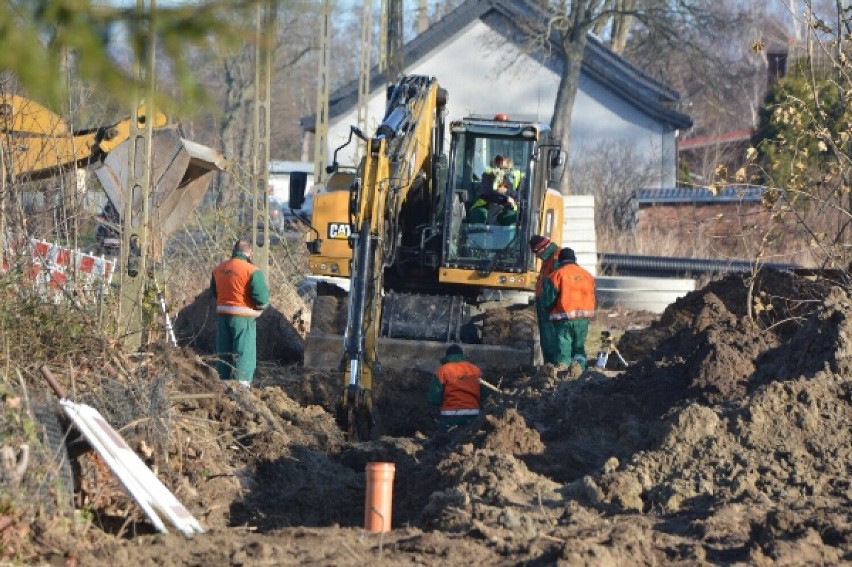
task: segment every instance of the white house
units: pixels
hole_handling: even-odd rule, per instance
[[[491,115],[499,113],[550,123],[560,76],[561,61],[528,54],[524,51],[524,39],[514,22],[529,15],[531,9],[525,0],[468,0],[406,45],[403,50],[404,73],[434,76],[448,92],[448,121],[470,114]],[[571,158],[581,158],[584,152],[602,143],[628,145],[634,154],[659,162],[659,179],[650,186],[670,187],[675,185],[677,165],[676,141],[679,132],[692,126],[691,118],[671,108],[679,99],[678,93],[647,75],[610,50],[594,37],[590,35],[584,58],[572,120]],[[346,142],[351,125],[357,124],[358,80],[330,94],[329,109],[328,162],[334,149]],[[386,77],[375,68],[371,72],[371,97],[369,102],[367,135],[371,136],[383,117],[386,99]],[[341,164],[354,163],[354,146],[349,146],[337,156]],[[303,131],[312,132],[315,119],[311,116],[302,120]]]

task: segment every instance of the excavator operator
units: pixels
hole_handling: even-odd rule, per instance
[[[500,179],[499,183],[495,189],[488,190],[477,198],[472,205],[466,216],[466,222],[480,224],[496,224],[502,226],[509,226],[517,223],[518,209],[516,198],[510,189],[511,181],[505,176]],[[484,174],[483,181],[488,178]]]

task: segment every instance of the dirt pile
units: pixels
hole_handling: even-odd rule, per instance
[[[719,564],[845,563],[852,560],[852,299],[847,292],[787,274],[767,273],[753,283],[737,275],[715,282],[675,303],[649,329],[627,333],[619,348],[633,364],[624,372],[589,370],[574,380],[547,368],[485,369],[489,381],[501,388],[486,402],[484,415],[470,428],[439,434],[436,411],[425,404],[429,372],[384,372],[376,377],[379,421],[374,441],[347,444],[334,424],[333,413],[343,376],[291,366],[263,366],[252,391],[236,390],[218,381],[209,365],[186,350],[168,362],[169,443],[157,464],[167,484],[212,533],[189,541],[177,536],[140,536],[130,541],[110,536],[75,551],[82,563],[101,561],[184,565],[201,563],[387,565],[409,562],[438,565],[478,562],[484,564]],[[394,531],[382,537],[362,532],[365,465],[374,460],[395,462]]]
[[[280,311],[274,307],[268,307],[257,320],[257,333],[262,339],[257,342],[257,361],[274,362],[284,365],[301,361],[304,348],[303,334],[300,333],[301,321],[299,312],[289,319]],[[174,331],[179,345],[192,347],[201,353],[216,354],[216,302],[212,293],[206,290],[201,293],[187,306],[180,310],[174,322]]]

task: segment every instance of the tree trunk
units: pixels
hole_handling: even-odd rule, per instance
[[[611,50],[618,54],[622,54],[626,46],[629,33],[633,23],[633,17],[632,13],[636,8],[636,0],[616,0],[616,7],[617,13],[613,16],[612,29]]]
[[[557,93],[551,127],[556,138],[561,144],[564,151],[570,151],[571,143],[571,123],[584,53],[587,41],[586,34],[582,33],[575,37],[563,37],[560,42],[563,53],[563,60],[565,67],[562,73]],[[558,190],[564,195],[569,195],[571,186],[570,160],[566,158]]]
[[[225,92],[219,132],[223,145],[230,159],[243,164],[249,154],[249,148],[253,135],[249,128],[252,122],[248,119],[253,101],[253,73],[251,67],[253,63],[244,50],[235,56],[226,58],[223,62]],[[236,196],[234,192],[238,190],[237,184],[233,184],[233,179],[227,181],[224,176],[219,176],[219,183],[216,189],[216,206],[233,203]],[[225,190],[230,190],[231,194],[227,194]]]

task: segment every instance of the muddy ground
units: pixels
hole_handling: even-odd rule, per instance
[[[86,514],[77,513],[76,537],[64,537],[46,528],[39,536],[41,559],[55,564],[170,565],[421,565],[840,564],[852,562],[852,301],[841,288],[771,271],[753,281],[730,275],[680,299],[650,325],[606,312],[604,325],[626,331],[617,345],[631,366],[626,369],[588,370],[576,380],[544,368],[486,369],[486,378],[502,390],[487,401],[484,414],[472,427],[439,435],[436,411],[425,403],[429,373],[416,370],[381,374],[377,379],[378,432],[374,441],[347,444],[332,417],[342,378],[281,361],[262,363],[253,390],[234,389],[216,379],[203,348],[162,349],[146,359],[126,359],[126,377],[114,380],[130,389],[131,376],[147,375],[157,393],[139,424],[129,420],[122,430],[132,445],[146,449],[147,461],[208,531],[195,537],[155,534],[144,517],[90,455],[84,456],[83,470],[98,477],[88,485]],[[363,531],[365,465],[373,460],[396,463],[392,532],[382,535]],[[279,313],[269,324],[289,328],[280,349],[290,350],[300,324]]]

